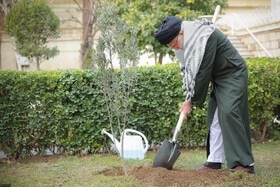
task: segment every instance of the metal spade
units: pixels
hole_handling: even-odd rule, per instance
[[[153,163],[153,167],[162,167],[171,170],[174,164],[181,153],[177,148],[176,145],[176,141],[178,137],[182,123],[185,117],[183,112],[181,112],[179,119],[174,132],[173,137],[171,141],[166,139],[163,142],[155,158]]]

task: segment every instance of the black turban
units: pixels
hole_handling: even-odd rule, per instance
[[[169,16],[163,21],[159,27],[159,28],[154,34],[155,38],[162,44],[165,45],[171,42],[179,33],[181,29],[181,26],[182,20],[173,16]]]

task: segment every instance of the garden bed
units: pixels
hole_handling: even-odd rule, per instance
[[[226,179],[229,175],[229,172],[224,170],[207,171],[203,170],[198,171],[196,170],[177,170],[179,169],[168,170],[164,168],[155,168],[148,166],[143,167],[137,167],[129,168],[128,175],[134,177],[141,182],[141,185],[146,186],[160,187],[165,186],[223,186]],[[115,169],[99,173],[106,176],[120,176],[124,175],[122,168],[115,168]]]

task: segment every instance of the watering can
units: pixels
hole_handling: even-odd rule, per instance
[[[148,143],[147,139],[144,134],[138,131],[131,129],[125,129],[122,133],[120,141],[117,140],[113,135],[109,133],[104,129],[100,132],[103,134],[105,134],[110,137],[112,141],[116,144],[117,152],[118,150],[119,155],[125,159],[144,159],[144,156],[147,151],[149,146]],[[127,133],[134,133],[139,135],[131,135]],[[122,149],[122,142],[123,144],[123,151],[122,153],[121,147]],[[145,147],[144,147],[143,143],[143,139],[145,143]]]

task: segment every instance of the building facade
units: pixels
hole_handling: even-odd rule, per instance
[[[264,51],[267,50],[270,55],[274,57],[280,57],[280,14],[276,11],[280,11],[280,0],[228,0],[229,7],[222,12],[219,19],[216,23],[217,27],[221,29],[229,35],[234,35],[240,39],[245,46],[250,52],[250,56],[253,57],[270,56]],[[80,53],[83,35],[82,22],[82,13],[79,8],[82,4],[82,0],[78,0],[79,5],[74,2],[73,0],[54,0],[51,5],[54,11],[59,17],[61,21],[61,37],[58,39],[49,43],[49,46],[57,46],[60,52],[59,55],[42,63],[40,67],[43,70],[79,69],[82,69],[82,58]],[[29,71],[36,70],[35,64],[27,62],[24,58],[17,55],[11,39],[7,34],[3,33],[1,47],[1,70],[24,70]],[[144,55],[141,59],[146,62],[150,60],[152,64],[154,59],[147,59]],[[164,59],[169,62],[169,57]]]
[[[60,24],[61,30],[60,38],[56,40],[48,42],[50,47],[57,46],[60,53],[55,57],[41,63],[40,69],[45,70],[75,69],[81,69],[82,63],[80,52],[83,34],[82,27],[82,13],[79,9],[79,6],[72,0],[54,0],[51,6],[57,16],[60,18],[61,22]],[[33,63],[26,63],[26,59],[24,57],[22,58],[17,55],[11,38],[4,32],[2,36],[1,51],[1,64],[2,70],[15,70],[19,69],[24,70],[36,70],[36,65]],[[82,4],[81,0],[78,3]]]

